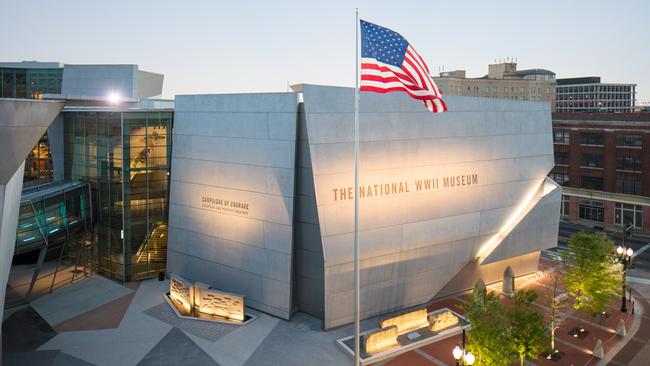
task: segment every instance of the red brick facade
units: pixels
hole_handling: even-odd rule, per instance
[[[638,197],[650,197],[650,113],[612,113],[602,114],[580,113],[553,113],[553,133],[563,131],[569,133],[569,142],[565,144],[561,137],[554,139],[554,149],[556,153],[568,153],[568,164],[557,164],[551,172],[568,175],[569,182],[564,185],[572,188],[589,189],[595,192],[593,199],[598,200],[597,192],[624,193],[629,195],[631,201],[638,201]],[[615,201],[602,199],[605,208],[603,225],[615,225]],[[583,198],[570,196],[569,219],[576,220],[580,218],[579,203]],[[618,169],[617,157],[640,158],[640,164],[630,169]],[[617,136],[622,139],[626,135],[640,136],[640,143],[630,144],[635,146],[617,146]],[[650,206],[643,206],[643,231],[650,231]],[[584,143],[580,138],[589,136],[602,138],[602,143]],[[596,160],[592,167],[587,167],[588,162],[583,163],[583,158],[591,161]],[[602,189],[597,188],[602,180]],[[602,156],[602,167],[599,161]],[[621,181],[617,188],[617,180]]]

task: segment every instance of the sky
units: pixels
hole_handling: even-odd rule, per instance
[[[150,0],[3,0],[1,14],[3,34],[0,38],[0,61],[56,61],[73,64],[140,64],[140,69],[165,74],[163,97],[170,98],[177,94],[286,91],[288,84],[302,83],[353,86],[355,66],[354,8],[358,6],[361,18],[398,31],[422,55],[432,71],[466,69],[468,77],[479,77],[487,74],[487,65],[500,58],[517,57],[518,69],[543,68],[555,72],[558,77],[601,76],[603,82],[637,83],[637,102],[650,102],[650,0],[588,0],[504,1],[500,0],[452,1],[351,1],[340,0],[312,1],[269,0],[265,1],[186,0],[182,1]]]

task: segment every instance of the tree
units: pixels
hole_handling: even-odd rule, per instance
[[[573,306],[576,311],[582,311],[591,315],[598,314],[605,311],[609,302],[620,290],[621,269],[614,256],[614,243],[603,233],[590,234],[582,231],[571,236],[569,240],[568,249],[563,255],[565,276],[563,282],[568,292],[575,300]]]
[[[560,293],[560,286],[562,279],[562,272],[558,265],[554,267],[547,271],[546,278],[550,281],[546,285],[549,290],[545,292],[550,309],[548,321],[549,322],[548,327],[550,335],[549,339],[550,341],[550,350],[551,354],[556,351],[555,344],[555,333],[562,323],[564,319],[562,312],[567,306],[568,295],[564,292]]]
[[[497,366],[508,366],[514,361],[509,330],[504,324],[506,323],[505,310],[499,298],[492,293],[485,294],[481,289],[475,288],[473,294],[472,299],[463,308],[466,319],[471,323],[471,328],[467,334],[469,342],[466,348],[476,356],[476,361],[475,365],[480,366],[484,365]]]
[[[545,324],[543,315],[534,309],[534,303],[538,296],[535,290],[519,290],[515,293],[513,306],[507,311],[509,333],[511,337],[511,343],[512,351],[516,354],[519,359],[521,366],[523,366],[526,359],[536,359],[542,350],[547,337]]]

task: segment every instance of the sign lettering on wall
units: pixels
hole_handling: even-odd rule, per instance
[[[360,199],[386,196],[410,193],[415,192],[425,192],[475,185],[479,184],[479,179],[478,174],[474,173],[441,177],[424,178],[411,180],[388,182],[384,182],[375,184],[360,184],[358,193]],[[342,201],[354,199],[354,188],[351,186],[345,187],[333,188],[334,201]]]
[[[201,199],[201,207],[210,210],[239,215],[243,215],[247,216],[249,213],[249,204],[245,202],[238,201],[225,199],[213,196],[207,196],[203,195]]]

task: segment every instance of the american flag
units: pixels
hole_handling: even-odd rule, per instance
[[[414,99],[422,100],[426,108],[432,112],[446,112],[447,108],[442,98],[442,94],[430,76],[428,67],[420,56],[404,37],[389,29],[361,20],[361,78],[360,91],[383,93],[398,91],[405,92]]]

